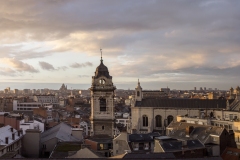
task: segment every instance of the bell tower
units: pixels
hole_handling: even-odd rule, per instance
[[[142,92],[142,88],[140,84],[139,80],[138,78],[138,83],[136,88],[135,89],[135,100],[138,101],[142,101],[142,96],[143,98]]]
[[[102,55],[101,56],[100,64],[96,69],[96,71],[94,76],[92,76],[92,84],[90,89],[91,93],[91,118],[90,116],[91,124],[91,131],[90,135],[93,136],[113,137],[114,135],[114,122],[115,118],[114,111],[114,92],[116,88],[113,84],[112,80],[112,76],[109,75],[108,69],[103,63]],[[102,54],[102,50],[100,48],[101,54]]]

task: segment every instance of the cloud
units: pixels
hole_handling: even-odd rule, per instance
[[[18,60],[9,58],[3,58],[1,61],[6,64],[10,66],[15,70],[19,72],[26,72],[35,73],[40,72],[32,66],[28,64]]]
[[[80,68],[95,65],[95,56],[99,56],[99,48],[103,47],[103,54],[104,62],[109,68],[110,74],[118,78],[155,77],[159,74],[162,79],[170,78],[177,81],[179,77],[195,81],[195,77],[191,75],[220,76],[234,76],[240,64],[240,27],[240,2],[237,0],[230,1],[222,0],[211,0],[195,1],[187,0],[174,2],[161,0],[157,1],[153,0],[143,1],[144,0],[123,2],[121,1],[107,1],[103,0],[83,1],[72,0],[66,1],[54,1],[42,0],[37,3],[27,0],[23,2],[15,1],[0,1],[1,8],[0,13],[1,28],[0,29],[0,58],[14,58],[24,63],[24,60],[47,61],[50,55],[55,58],[60,54],[81,54],[92,59],[91,64],[81,63],[74,63],[75,60],[71,61],[67,61],[71,68]],[[50,64],[43,64],[46,70],[56,71],[59,70],[66,70],[67,66],[56,67]]]
[[[66,71],[65,70],[69,68],[65,66],[61,66],[56,68],[51,64],[43,61],[39,61],[39,63],[40,67],[44,70],[53,71],[62,70]]]
[[[55,68],[53,67],[54,66],[46,62],[40,61],[39,62],[40,67],[44,70],[55,70]]]
[[[57,67],[57,70],[64,70],[64,71],[69,68],[66,66],[60,66],[62,67]]]
[[[11,69],[12,68],[8,68],[0,67],[0,75],[3,76],[9,76],[13,77],[17,75],[16,71]]]
[[[70,67],[75,68],[81,68],[90,66],[94,65],[90,62],[80,63],[74,62],[76,63],[71,64]]]

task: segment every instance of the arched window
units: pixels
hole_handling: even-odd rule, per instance
[[[162,127],[162,117],[159,115],[158,114],[155,118],[155,121],[156,127]]]
[[[140,93],[141,92],[137,91],[137,95],[139,98],[140,94]]]
[[[148,117],[145,115],[144,114],[142,118],[143,122],[143,127],[147,127],[148,125]]]
[[[167,118],[168,126],[173,120],[173,116],[171,115],[170,114]]]
[[[100,111],[106,111],[106,99],[102,98],[100,98]]]

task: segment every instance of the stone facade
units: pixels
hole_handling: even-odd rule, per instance
[[[128,132],[133,133],[133,132],[142,133],[149,133],[155,131],[165,134],[165,129],[172,121],[176,121],[177,115],[184,115],[188,116],[197,117],[209,116],[213,110],[226,109],[232,104],[234,100],[212,99],[174,99],[152,98],[144,97],[142,93],[142,88],[138,80],[138,84],[135,90],[135,97],[134,102],[131,107],[131,123],[129,124],[129,128]]]
[[[92,77],[92,84],[90,89],[91,91],[91,118],[90,116],[91,122],[91,131],[90,135],[92,136],[105,135],[112,137],[114,136],[114,122],[115,118],[114,113],[114,92],[116,88],[113,84],[112,80],[112,76],[109,75],[108,69],[103,63],[102,57],[100,65],[96,68],[95,76]]]

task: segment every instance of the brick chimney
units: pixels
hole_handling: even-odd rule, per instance
[[[186,131],[186,137],[189,137],[192,132],[194,129],[194,127],[192,126],[187,126],[186,129],[185,133]]]
[[[12,133],[12,140],[15,140],[15,133]]]
[[[5,143],[8,144],[8,137],[5,137]]]

